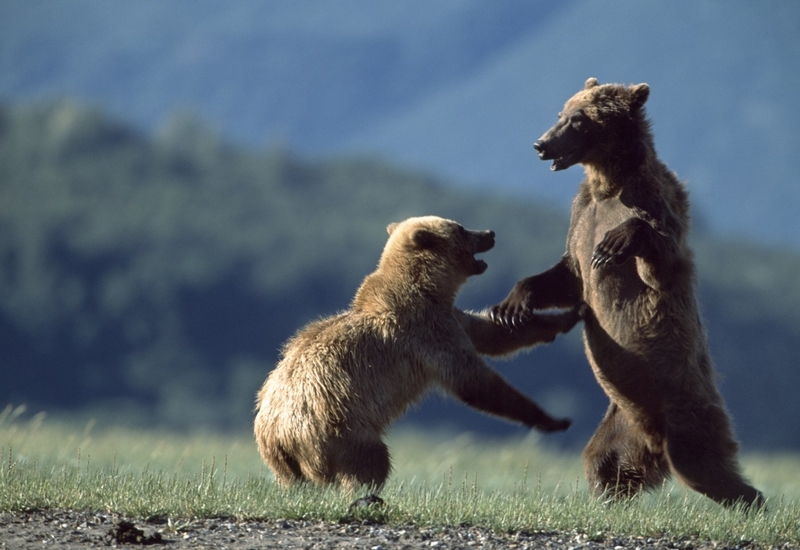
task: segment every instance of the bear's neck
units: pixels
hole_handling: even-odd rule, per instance
[[[394,312],[402,311],[409,315],[414,315],[429,307],[451,310],[455,302],[456,289],[443,288],[439,285],[435,285],[433,281],[424,277],[405,277],[395,274],[390,276],[377,271],[367,277],[358,290],[351,304],[351,309],[358,312],[379,315]]]
[[[642,188],[655,180],[649,176],[657,162],[652,136],[646,127],[641,127],[635,133],[639,135],[633,137],[629,136],[625,138],[625,142],[631,144],[626,147],[619,147],[615,146],[609,150],[602,151],[595,157],[583,162],[586,175],[586,182],[592,195],[595,200],[602,200],[618,196],[625,190],[647,193],[648,189]],[[613,143],[618,140],[608,140]]]

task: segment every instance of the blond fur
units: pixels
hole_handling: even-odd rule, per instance
[[[470,275],[481,273],[487,265],[473,255],[490,249],[495,238],[492,232],[467,231],[455,222],[431,216],[411,219],[388,227],[390,235],[376,271],[366,277],[348,310],[309,324],[285,344],[281,359],[258,393],[254,432],[260,453],[280,484],[286,486],[303,479],[322,485],[336,483],[350,489],[365,485],[382,486],[390,471],[389,451],[381,439],[387,427],[432,388],[439,388],[477,409],[544,430],[565,430],[570,421],[553,419],[532,401],[508,384],[480,358],[464,326],[481,342],[481,348],[490,353],[503,353],[555,337],[555,331],[569,330],[577,320],[577,313],[548,325],[549,329],[517,332],[512,345],[492,346],[490,336],[500,330],[483,316],[465,313],[454,309],[455,295]]]

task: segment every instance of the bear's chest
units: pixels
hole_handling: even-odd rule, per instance
[[[638,288],[641,282],[637,273],[635,262],[630,260],[617,265],[606,265],[599,268],[592,267],[592,257],[598,245],[604,238],[608,231],[620,225],[635,216],[634,212],[616,199],[588,203],[574,218],[568,246],[570,255],[577,261],[585,289],[589,291],[603,289],[605,293],[617,294],[632,286]]]
[[[598,245],[604,238],[607,232],[625,222],[636,214],[618,200],[610,199],[604,201],[590,202],[580,211],[574,212],[568,247],[569,253],[576,262],[583,288],[583,298],[597,317],[599,323],[618,344],[626,347],[633,344],[632,340],[638,339],[637,332],[630,329],[648,323],[649,315],[652,311],[652,291],[641,278],[637,264],[635,256],[619,264],[608,264],[597,267],[592,266],[592,257]]]

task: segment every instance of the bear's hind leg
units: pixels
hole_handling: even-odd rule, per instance
[[[336,480],[349,491],[354,491],[362,487],[369,487],[378,492],[388,477],[391,469],[389,450],[383,441],[377,436],[363,436],[359,437],[345,438],[338,439],[335,444],[334,458],[332,466]]]
[[[584,469],[590,491],[596,496],[608,496],[614,499],[629,498],[644,490],[656,488],[668,478],[670,473],[669,465],[663,454],[650,450],[643,432],[612,402],[605,416],[583,452]]]
[[[300,465],[296,459],[279,446],[275,445],[273,447],[262,449],[262,456],[265,461],[272,471],[278,484],[284,488],[288,487],[296,482],[306,480],[301,470]]]
[[[686,414],[685,418],[670,418],[670,425],[667,430],[666,453],[675,475],[687,486],[726,506],[731,506],[739,502],[747,506],[764,504],[764,496],[743,478],[736,456],[738,446],[732,435],[727,415],[721,408],[709,407],[697,414]]]

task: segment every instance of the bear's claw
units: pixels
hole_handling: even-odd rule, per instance
[[[504,327],[511,330],[520,328],[524,326],[529,318],[531,312],[522,305],[518,305],[502,303],[490,309],[488,314],[490,319],[493,323]]]
[[[596,269],[604,265],[611,263],[616,257],[615,255],[602,250],[598,247],[592,255],[591,260],[591,264],[594,269]]]
[[[591,263],[593,269],[610,264],[621,264],[633,256],[641,255],[647,236],[648,225],[644,220],[634,217],[607,232],[592,254]]]

